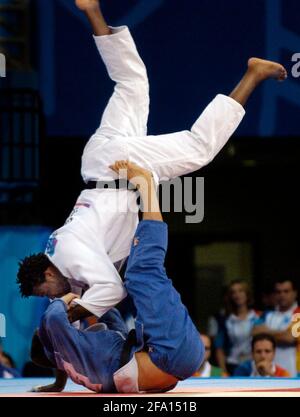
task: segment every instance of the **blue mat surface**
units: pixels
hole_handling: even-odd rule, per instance
[[[211,391],[225,391],[246,390],[283,390],[300,390],[300,379],[286,379],[282,378],[278,379],[268,378],[249,378],[237,379],[233,378],[227,379],[221,379],[192,378],[179,383],[173,392],[176,393],[195,393]],[[54,379],[44,378],[22,378],[20,379],[0,379],[0,395],[11,394],[15,395],[28,393],[34,386],[51,384]],[[65,389],[65,393],[90,393],[83,387],[75,384],[69,381]]]

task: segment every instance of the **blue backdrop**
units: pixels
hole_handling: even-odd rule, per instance
[[[0,227],[0,278],[1,282],[0,299],[0,314],[5,316],[6,328],[4,328],[2,319],[2,336],[5,329],[6,337],[1,337],[3,348],[6,351],[12,356],[20,370],[29,357],[29,352],[33,331],[38,326],[41,315],[48,304],[48,300],[39,298],[22,299],[16,284],[16,277],[18,266],[18,261],[31,253],[43,251],[48,237],[51,232],[48,228],[35,226],[31,227]]]
[[[140,52],[148,68],[151,85],[151,95],[152,103],[149,130],[154,134],[182,129],[189,127],[207,103],[219,92],[229,93],[242,76],[248,58],[253,55],[281,61],[289,69],[290,78],[283,86],[269,81],[253,98],[248,108],[248,115],[238,132],[241,135],[299,135],[298,117],[300,101],[300,78],[293,78],[291,74],[293,53],[300,52],[299,0],[252,0],[248,2],[237,0],[115,0],[102,0],[104,12],[111,25],[129,24]],[[47,119],[47,128],[49,135],[80,136],[89,136],[97,126],[106,102],[113,89],[94,46],[89,27],[83,15],[75,9],[74,0],[33,0],[37,18],[37,32],[34,37],[39,86],[44,102]]]

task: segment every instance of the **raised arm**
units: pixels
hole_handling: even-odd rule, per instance
[[[149,171],[140,167],[134,163],[127,161],[116,161],[114,165],[110,166],[112,170],[119,174],[120,178],[127,178],[130,183],[136,188],[137,188],[141,197],[142,203],[141,210],[143,214],[143,220],[163,221],[156,190],[152,173]]]
[[[100,4],[98,0],[76,0],[75,2],[77,7],[85,13],[93,29],[94,35],[99,36],[103,36],[108,35],[112,33],[103,16],[101,9]]]
[[[43,346],[38,335],[38,331],[36,331],[33,336],[32,340],[31,353],[31,358],[34,363],[39,366],[46,368],[52,368],[55,374],[55,381],[51,384],[43,386],[37,386],[32,388],[30,392],[60,392],[64,390],[68,378],[67,374],[63,371],[55,368],[55,364],[50,361],[45,354]]]

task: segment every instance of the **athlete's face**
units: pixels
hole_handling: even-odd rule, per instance
[[[45,282],[39,285],[34,288],[34,294],[32,295],[43,297],[48,297],[52,299],[56,298],[60,298],[65,295],[71,292],[71,287],[67,279],[58,272],[51,268],[48,268],[45,272]]]

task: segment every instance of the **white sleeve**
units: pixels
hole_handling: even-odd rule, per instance
[[[84,288],[88,288],[81,300],[77,299],[73,301],[76,302],[94,314],[99,317],[117,304],[125,298],[127,294],[120,276],[106,252],[104,246],[100,241],[96,249],[89,247],[85,244],[77,237],[69,232],[62,235],[57,234],[56,239],[55,250],[47,253],[50,260],[60,271],[66,278],[70,279],[71,284]]]
[[[113,284],[104,286],[100,284],[95,284],[87,290],[81,299],[75,299],[74,302],[80,305],[95,315],[95,316],[100,317],[113,307],[117,305],[121,300],[125,298],[127,294],[124,286],[121,286],[117,284]]]

